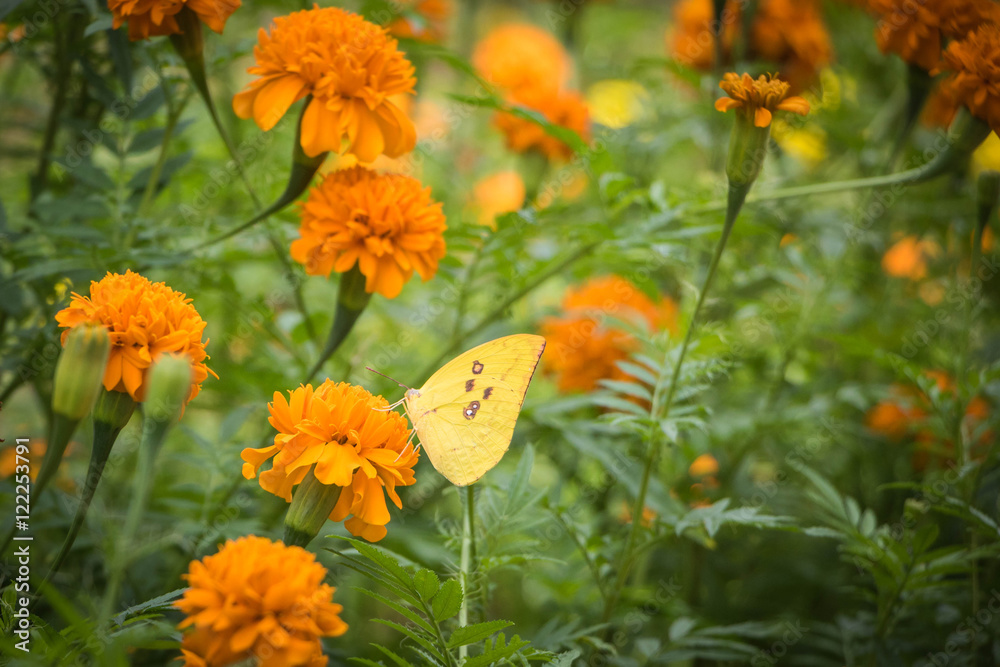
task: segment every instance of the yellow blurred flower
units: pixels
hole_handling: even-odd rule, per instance
[[[719,470],[719,464],[715,457],[707,453],[699,456],[690,464],[688,472],[693,477],[698,478],[717,474]]]
[[[586,94],[586,101],[593,121],[613,129],[619,129],[633,124],[649,117],[651,100],[648,91],[638,82],[626,80],[604,80],[591,85]]]

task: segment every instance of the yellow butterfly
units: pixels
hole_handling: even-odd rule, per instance
[[[496,339],[476,347],[458,356],[435,372],[420,389],[408,389],[404,398],[406,409],[421,443],[434,467],[456,486],[466,486],[475,482],[498,463],[508,449],[525,394],[545,345],[545,339],[539,335],[519,334]]]

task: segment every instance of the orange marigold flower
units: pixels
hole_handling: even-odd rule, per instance
[[[222,33],[226,22],[235,10],[241,6],[241,0],[108,0],[108,6],[112,14],[113,21],[112,26],[116,29],[127,22],[129,39],[134,41],[156,36],[182,33],[175,16],[184,9],[192,10],[204,24],[217,33]]]
[[[511,101],[540,113],[550,122],[574,131],[586,142],[590,141],[589,114],[584,98],[576,92],[560,92],[553,89],[537,88],[539,89],[524,89],[512,96]],[[495,114],[494,123],[505,134],[507,148],[519,152],[538,151],[551,160],[567,160],[573,156],[573,150],[568,144],[546,133],[540,125],[504,112]]]
[[[355,14],[338,8],[314,8],[274,19],[270,34],[261,28],[254,51],[257,64],[247,70],[259,77],[233,98],[233,109],[240,118],[252,118],[262,130],[269,131],[296,101],[311,96],[301,122],[301,146],[306,155],[313,157],[326,151],[354,153],[363,162],[370,162],[383,153],[394,158],[412,150],[417,142],[413,122],[388,97],[395,94],[415,92],[414,68],[385,30]]]
[[[887,399],[880,402],[868,411],[866,418],[866,426],[875,433],[894,441],[901,441],[910,430],[913,423],[924,418],[925,414],[921,410],[908,406],[904,400]]]
[[[339,616],[342,606],[331,601],[336,589],[323,583],[328,571],[305,549],[255,536],[226,541],[216,554],[191,562],[185,578],[189,586],[175,606],[187,616],[177,627],[194,629],[184,634],[181,646],[185,667],[224,667],[258,657],[261,665],[289,667],[320,667],[327,664],[320,638],[344,635],[348,627]]]
[[[551,33],[530,24],[512,23],[495,27],[476,47],[472,56],[472,63],[490,83],[511,91],[539,88],[560,89],[568,82],[571,70],[571,59],[563,46]]]
[[[778,63],[795,90],[802,90],[815,79],[818,72],[833,60],[831,41],[820,11],[819,3],[814,0],[760,0],[750,28],[748,52],[751,58]],[[715,55],[715,13],[712,0],[683,0],[674,5],[674,27],[667,34],[668,51],[680,62],[694,68],[707,71],[712,67]],[[733,47],[741,32],[743,3],[733,0],[728,0],[721,16],[722,38],[721,49],[724,63],[731,63]]]
[[[389,32],[397,37],[414,39],[426,42],[441,42],[444,37],[448,20],[453,12],[453,6],[451,0],[401,0],[398,4],[401,15],[389,24]]]
[[[719,470],[719,464],[715,457],[707,453],[699,456],[690,464],[688,472],[690,476],[698,478],[717,474]]]
[[[654,330],[669,330],[672,334],[677,332],[677,305],[671,298],[665,296],[656,304],[628,280],[617,276],[608,276],[593,279],[581,287],[569,290],[562,301],[564,316],[547,319],[541,326],[551,351],[547,369],[556,374],[560,391],[593,390],[600,379],[632,379],[617,366],[637,349],[638,343],[629,333],[607,323],[608,318],[630,321]]]
[[[956,99],[966,106],[973,115],[983,120],[996,132],[1000,132],[1000,25],[992,23],[983,26],[963,39],[950,43],[943,56],[944,68],[953,72],[944,84]]]
[[[291,257],[305,266],[307,274],[328,276],[333,271],[343,274],[357,264],[366,278],[366,292],[377,292],[388,298],[396,298],[415,270],[425,282],[435,275],[438,265],[446,250],[443,234],[446,226],[441,204],[431,200],[431,191],[414,178],[400,174],[380,174],[360,166],[329,173],[319,185],[312,189],[301,209],[300,238],[291,244]]]
[[[788,95],[790,86],[787,82],[782,81],[769,75],[762,75],[755,79],[745,72],[742,76],[732,73],[726,73],[719,85],[729,96],[716,99],[715,108],[723,113],[731,109],[737,109],[751,119],[756,127],[769,127],[774,111],[782,110],[806,116],[810,108],[809,102],[801,97]]]
[[[344,526],[353,534],[377,542],[387,534],[386,525],[390,519],[385,499],[385,493],[399,509],[402,504],[395,487],[415,484],[413,468],[420,456],[409,443],[410,430],[404,416],[383,409],[389,404],[380,396],[374,396],[363,388],[343,383],[335,383],[328,379],[316,388],[306,385],[289,392],[289,400],[276,391],[269,406],[269,422],[278,431],[273,445],[259,449],[247,448],[242,451],[244,477],[251,480],[265,461],[273,457],[272,468],[260,474],[261,488],[291,502],[293,487],[301,482],[312,468],[319,483],[342,487],[338,501],[329,518],[340,522],[350,515]]]
[[[123,274],[108,273],[102,280],[92,282],[88,298],[73,292],[70,305],[56,314],[56,322],[63,328],[62,341],[66,340],[70,329],[85,322],[103,325],[108,329],[111,345],[103,386],[109,391],[127,392],[135,401],[144,401],[149,368],[163,353],[186,354],[192,362],[192,383],[188,401],[199,394],[202,382],[210,375],[219,377],[204,364],[209,357],[204,350],[208,340],[201,340],[206,325],[185,294],[174,291],[163,282],[155,283],[130,270]]]
[[[914,281],[921,280],[927,276],[928,260],[940,253],[940,247],[931,240],[922,240],[915,236],[906,236],[898,241],[886,251],[882,259],[882,268],[886,274],[893,277],[904,278]]]
[[[496,230],[496,217],[501,214],[519,210],[523,204],[526,196],[526,189],[523,179],[517,171],[509,170],[492,174],[478,181],[473,188],[472,199],[472,206],[476,209],[478,223]]]
[[[930,71],[937,68],[941,59],[943,38],[961,39],[982,24],[995,24],[1000,18],[1000,9],[993,0],[923,0],[919,2],[912,0],[871,0],[870,7],[880,17],[876,29],[876,40],[882,53],[896,53],[907,62]]]
[[[33,483],[36,479],[48,445],[44,440],[31,439],[29,443],[28,456],[22,455],[19,461],[15,443],[0,449],[0,479],[4,479],[18,474],[18,467],[27,465],[28,475]],[[28,464],[23,463],[25,458],[29,460]],[[24,468],[19,472],[24,473]]]

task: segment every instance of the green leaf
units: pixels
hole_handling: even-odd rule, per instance
[[[449,579],[443,583],[434,598],[432,604],[432,610],[434,618],[437,622],[441,622],[456,615],[460,609],[463,598],[463,593],[462,588],[458,581],[454,579]]]
[[[169,592],[128,608],[114,617],[113,622],[121,626],[128,619],[137,615],[159,610],[164,610],[173,607],[173,602],[181,597],[188,588],[180,588]]]
[[[425,649],[441,663],[447,662],[434,643],[418,633],[396,622],[385,619],[377,618],[372,620],[377,623],[393,628],[411,639]]]
[[[389,649],[378,644],[372,644],[376,649],[380,651],[390,659],[394,663],[400,667],[410,667],[410,663],[400,656]]]
[[[370,561],[378,566],[402,583],[408,586],[412,585],[413,579],[406,570],[391,556],[379,549],[361,541],[345,537],[344,539],[350,543],[359,553]]]
[[[413,610],[378,593],[361,587],[353,587],[353,589],[384,604],[406,618],[432,636],[435,634],[434,628],[419,614]]]
[[[435,596],[440,586],[440,582],[437,575],[431,569],[422,569],[413,574],[413,582],[415,589],[423,600],[429,601]]]
[[[484,640],[503,629],[512,625],[513,622],[499,619],[466,626],[456,629],[449,638],[447,645],[448,648],[454,648],[479,642]]]

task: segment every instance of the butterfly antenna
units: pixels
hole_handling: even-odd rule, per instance
[[[387,375],[376,370],[366,366],[366,370],[368,370],[394,382],[399,386],[408,390],[412,388]]]

